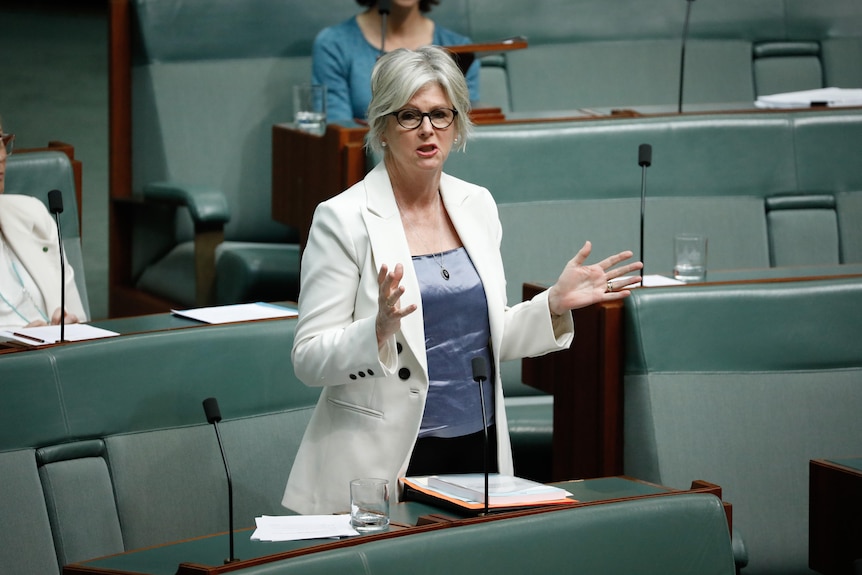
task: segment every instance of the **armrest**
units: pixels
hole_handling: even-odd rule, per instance
[[[749,561],[749,557],[743,536],[739,530],[733,527],[731,539],[734,560],[738,570],[747,566]]]
[[[143,189],[144,199],[187,206],[192,219],[196,226],[200,224],[224,224],[230,220],[230,210],[225,196],[220,190],[200,185],[186,185],[173,182],[157,182],[145,185]]]
[[[143,189],[144,200],[187,206],[195,228],[194,244],[196,305],[200,306],[212,305],[215,297],[215,254],[217,246],[224,241],[224,224],[230,220],[230,212],[226,197],[220,190],[200,185],[185,185],[173,182],[156,182],[145,185]]]

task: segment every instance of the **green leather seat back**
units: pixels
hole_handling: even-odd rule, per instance
[[[104,442],[99,439],[65,444],[38,450],[36,456],[39,463],[39,472],[46,498],[60,569],[65,564],[124,551],[122,532],[115,502],[112,482],[104,456],[105,450]]]
[[[822,88],[824,76],[820,58],[820,45],[816,42],[793,41],[795,42],[764,42],[755,44],[753,52],[753,71],[757,96]]]
[[[748,573],[805,572],[807,566],[808,464],[809,459],[862,451],[862,396],[857,392],[862,370],[856,329],[862,319],[862,281],[852,280],[650,289],[634,291],[624,307],[626,341],[624,471],[628,475],[680,488],[686,487],[692,477],[706,477],[723,487],[723,498],[733,503],[734,527],[742,534],[749,556]]]
[[[286,3],[274,0],[256,0],[240,3],[224,0],[203,3],[189,0],[160,1],[132,0],[132,13],[136,42],[132,47],[132,191],[138,195],[146,184],[165,181],[212,188],[224,193],[231,215],[224,229],[226,243],[219,253],[233,249],[235,241],[285,245],[297,243],[299,232],[271,219],[272,124],[293,120],[292,85],[311,81],[311,44],[318,30],[359,12],[355,5],[334,0],[304,4]],[[189,243],[193,226],[185,208],[175,210],[143,210],[137,213],[131,271],[137,288],[188,307],[196,304],[193,249]],[[254,300],[262,281],[282,294],[275,299],[296,298],[295,268],[271,281],[252,277],[246,286],[236,281],[221,294],[242,293],[223,303]],[[245,271],[253,274],[255,261],[241,261]],[[227,272],[217,269],[216,287]],[[242,260],[249,252],[241,250],[235,257]]]
[[[464,153],[452,153],[447,161],[446,172],[489,189],[499,204],[552,200],[629,198],[640,196],[641,170],[637,163],[639,144],[650,143],[653,149],[653,161],[647,172],[647,197],[765,196],[797,189],[795,145],[790,120],[784,115],[739,114],[719,118],[693,115],[670,119],[661,117],[618,119],[611,122],[599,120],[478,126]]]
[[[56,561],[73,561],[227,529],[225,474],[214,431],[206,422],[201,403],[206,397],[218,398],[224,419],[220,428],[232,468],[237,516],[247,528],[256,515],[285,513],[279,502],[293,459],[320,392],[305,386],[294,377],[289,352],[296,320],[275,320],[137,334],[11,354],[0,361],[0,379],[4,384],[4,401],[0,403],[0,451],[28,446],[38,447],[39,479],[41,475],[50,524],[57,538]],[[30,451],[32,471],[35,475],[37,457]]]
[[[0,476],[4,485],[0,491],[0,515],[3,519],[0,534],[0,562],[3,566],[4,572],[56,575],[60,573],[45,500],[38,474],[34,450],[29,449],[0,452]]]
[[[852,38],[828,38],[821,41],[822,58],[824,69],[824,85],[846,88],[862,88],[862,37],[854,37]]]
[[[772,266],[812,265],[821,264],[839,264],[841,259],[835,197],[829,194],[781,196],[767,198],[766,205]]]
[[[862,263],[862,228],[859,224],[862,220],[862,190],[854,192],[848,192],[836,194],[838,217],[838,222],[840,233],[842,263]]]
[[[13,353],[3,356],[0,365],[2,372],[3,399],[0,403],[0,452],[61,442],[67,438],[67,426],[64,414],[63,396],[57,385],[52,358],[47,354],[32,350],[25,353]]]
[[[52,151],[12,154],[7,160],[5,180],[5,193],[27,195],[39,198],[48,207],[48,192],[56,189],[62,192],[64,209],[59,218],[66,260],[74,270],[75,282],[88,318],[90,317],[90,311],[83,258],[77,201],[75,197],[75,185],[74,174],[71,163],[65,153]]]
[[[338,571],[371,575],[393,575],[406,572],[466,574],[483,573],[517,574],[530,573],[586,573],[600,575],[627,573],[674,575],[697,573],[704,575],[732,575],[734,568],[728,526],[720,501],[710,494],[686,494],[612,503],[479,523],[374,541],[322,553],[304,555],[265,566],[248,573],[320,574]]]

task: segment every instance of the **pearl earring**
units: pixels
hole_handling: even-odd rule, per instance
[[[386,146],[387,148],[387,142],[383,141],[381,141],[381,146],[385,148]]]

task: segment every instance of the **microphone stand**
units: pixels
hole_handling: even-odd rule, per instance
[[[484,358],[480,357],[475,357],[472,361],[473,378],[479,385],[483,430],[484,434],[483,455],[484,483],[484,511],[482,515],[489,515],[489,441],[484,394],[484,388],[483,383],[487,378],[487,373]]]
[[[60,256],[61,278],[60,329],[60,342],[64,342],[65,312],[65,264],[62,234],[60,220],[60,215],[63,211],[62,191],[54,189],[49,192],[49,201],[50,211],[54,214],[58,233],[58,240]]]
[[[694,0],[686,0],[687,5],[682,38],[681,53],[679,91],[678,98],[678,113],[682,113],[683,91],[684,80],[685,58],[686,47],[691,9],[692,4]]]
[[[641,190],[640,223],[640,258],[644,266],[641,271],[641,278],[645,277],[644,272],[645,268],[644,245],[645,198],[646,182],[646,168],[651,165],[651,157],[652,149],[650,144],[643,143],[639,147],[638,164],[642,167]],[[640,286],[644,286],[644,281],[643,279]]]
[[[387,28],[387,19],[390,12],[391,0],[378,0],[378,11],[381,17],[381,44],[380,57],[385,53],[385,40]]]
[[[229,558],[225,559],[224,563],[227,564],[237,561],[234,550],[235,546],[233,499],[232,481],[227,459],[219,431],[218,422],[222,420],[218,403],[216,398],[212,397],[203,400],[203,406],[208,423],[212,424],[214,427],[226,474],[228,490],[229,508]]]

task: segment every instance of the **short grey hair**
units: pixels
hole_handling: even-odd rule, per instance
[[[470,97],[465,77],[456,63],[451,53],[438,46],[425,46],[416,50],[398,49],[383,55],[373,69],[371,79],[372,96],[367,112],[369,130],[366,136],[366,147],[379,155],[382,151],[381,139],[388,121],[388,114],[400,109],[421,89],[432,84],[438,84],[446,94],[457,113],[454,124],[459,139],[455,149],[464,150],[467,139],[472,130],[472,123],[469,118],[470,108]]]

